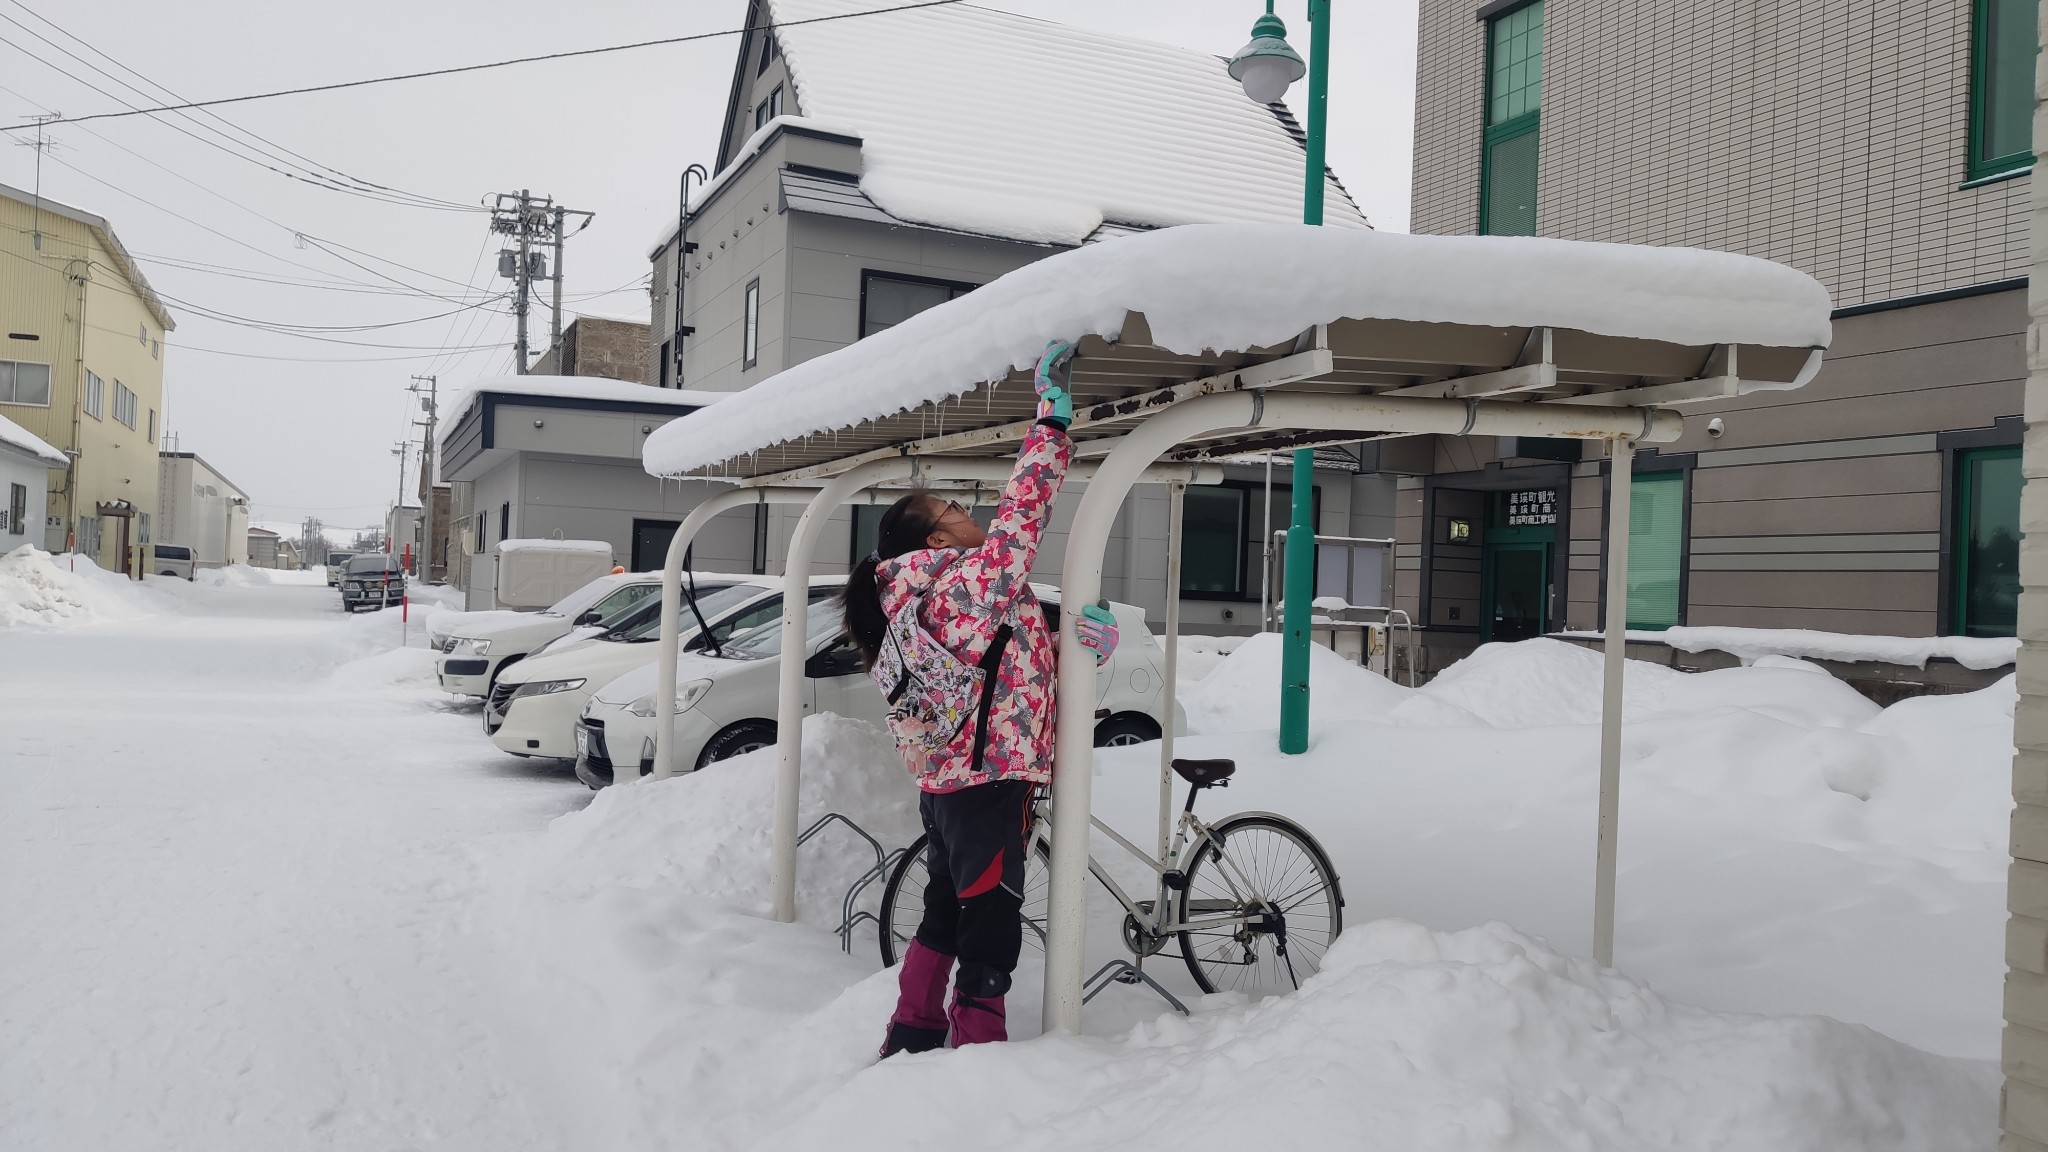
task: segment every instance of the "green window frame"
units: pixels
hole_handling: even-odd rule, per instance
[[[2036,0],[1974,0],[1973,18],[1968,180],[1979,181],[2022,172],[2033,167],[2032,131],[2038,30]]]
[[[1627,588],[1627,627],[1663,630],[1680,624],[1682,615],[1686,496],[1686,473],[1679,469],[1635,474],[1631,488]]]
[[[2010,445],[1957,452],[1955,468],[1955,501],[1951,547],[1953,580],[1951,604],[1953,634],[1968,636],[2007,637],[2016,635],[2019,578],[2020,529],[2020,493],[2024,480],[2021,469],[2021,446]]]
[[[1488,20],[1485,87],[1485,126],[1482,152],[1480,233],[1490,235],[1535,235],[1541,107],[1544,19],[1544,0],[1529,3]]]

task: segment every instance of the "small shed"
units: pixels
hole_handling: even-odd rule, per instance
[[[918,479],[999,482],[1034,413],[1029,368],[1050,339],[1076,340],[1074,438],[1082,493],[1069,536],[1061,594],[1071,603],[1099,596],[1103,546],[1124,496],[1141,477],[1200,482],[1184,470],[1247,454],[1423,434],[1564,437],[1605,442],[1611,468],[1627,475],[1637,446],[1676,439],[1682,404],[1807,384],[1830,337],[1830,298],[1812,277],[1775,263],[1728,253],[1525,238],[1415,236],[1291,225],[1192,225],[1117,239],[1048,258],[852,346],[805,363],[650,436],[644,459],[651,474],[729,481],[732,500],[801,500],[809,505],[789,549],[788,580],[806,582],[819,513],[882,484]],[[1082,999],[1081,925],[1090,815],[1094,670],[1070,628],[1063,628],[1053,803],[1052,895],[1047,956],[1047,1025],[1077,1029]],[[1608,597],[1606,679],[1598,813],[1588,822],[1599,848],[1593,916],[1596,958],[1611,960],[1625,596]],[[785,668],[774,864],[777,915],[794,918],[796,788],[802,768],[798,669]],[[1614,485],[1606,571],[1627,572],[1628,486]],[[663,619],[672,626],[686,523],[670,553]],[[672,678],[674,627],[665,625],[661,669]]]
[[[62,452],[4,416],[0,416],[0,554],[25,544],[44,546],[44,523],[47,507],[49,470],[67,468],[70,462]]]

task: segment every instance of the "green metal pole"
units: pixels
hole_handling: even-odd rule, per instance
[[[1305,752],[1308,748],[1310,631],[1314,590],[1314,450],[1296,450],[1293,461],[1290,526],[1286,540],[1283,616],[1283,682],[1281,707],[1280,752],[1291,755]],[[1309,0],[1310,44],[1304,206],[1304,223],[1319,226],[1323,221],[1330,0]]]

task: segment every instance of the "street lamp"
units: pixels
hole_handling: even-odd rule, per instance
[[[1293,453],[1291,513],[1284,555],[1283,644],[1280,752],[1291,755],[1306,752],[1308,743],[1310,635],[1314,581],[1314,451],[1306,448]],[[1323,224],[1330,0],[1307,0],[1311,52],[1306,69],[1309,84],[1305,141],[1306,161],[1302,218],[1307,225]],[[1254,23],[1251,41],[1229,60],[1229,74],[1240,82],[1248,97],[1261,105],[1275,103],[1304,72],[1303,61],[1286,41],[1284,22],[1274,14],[1272,0],[1267,0],[1266,13]]]

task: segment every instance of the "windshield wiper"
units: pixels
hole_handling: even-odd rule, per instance
[[[686,553],[685,562],[685,573],[687,580],[686,596],[693,616],[697,623],[700,635],[705,637],[710,651],[716,657],[723,658],[724,654],[718,636],[709,626],[704,617],[698,604],[694,581],[694,570],[688,563],[689,558]]]

